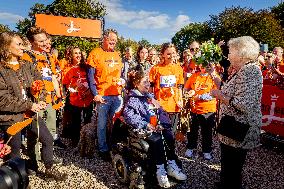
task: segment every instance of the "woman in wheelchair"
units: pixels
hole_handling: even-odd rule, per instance
[[[156,175],[159,185],[164,188],[169,188],[170,184],[167,175],[168,175],[178,180],[183,181],[187,179],[187,177],[176,164],[177,156],[175,153],[175,143],[174,138],[171,131],[171,122],[168,115],[162,108],[159,104],[149,93],[150,83],[147,75],[141,70],[136,71],[129,72],[129,81],[130,91],[124,109],[123,114],[125,122],[130,125],[137,129],[141,129],[151,131],[151,135],[147,136],[146,140],[149,144],[149,154],[152,159],[155,163],[157,168]],[[154,123],[158,118],[159,124]],[[167,165],[165,169],[165,164]]]

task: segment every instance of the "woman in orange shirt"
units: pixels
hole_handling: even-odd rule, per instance
[[[65,106],[63,117],[63,134],[66,138],[70,138],[74,147],[78,144],[80,138],[81,122],[81,115],[83,112],[84,124],[92,122],[91,121],[93,107],[92,104],[94,98],[90,90],[87,79],[87,67],[86,65],[80,49],[77,47],[70,47],[70,52],[73,53],[67,54],[66,59],[72,61],[67,65],[72,65],[64,75],[63,80],[63,84],[64,88],[67,93],[67,102]]]
[[[179,118],[179,114],[181,110],[182,106],[182,89],[184,82],[183,71],[180,65],[175,63],[176,59],[175,59],[177,51],[174,45],[170,43],[166,43],[162,45],[161,54],[161,62],[153,67],[151,69],[149,75],[150,81],[153,88],[154,93],[155,97],[161,105],[170,115],[173,127],[173,131],[175,131]]]
[[[196,70],[200,70],[193,74],[187,81],[184,87],[185,90],[190,91],[190,94],[193,94],[191,106],[191,122],[190,131],[187,135],[188,142],[187,146],[187,150],[185,154],[187,158],[193,158],[194,154],[194,150],[197,149],[198,133],[199,127],[201,127],[202,143],[202,149],[204,157],[207,161],[211,159],[212,143],[212,131],[215,125],[216,105],[217,103],[215,98],[210,95],[210,91],[217,88],[209,74],[206,71],[201,65],[198,65]]]

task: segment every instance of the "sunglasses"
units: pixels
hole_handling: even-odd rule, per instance
[[[192,52],[195,52],[199,50],[199,48],[190,48],[191,53]]]

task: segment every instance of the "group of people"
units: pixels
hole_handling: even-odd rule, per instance
[[[243,141],[237,141],[218,133],[221,144],[221,188],[241,188],[241,174],[248,150],[258,146],[261,122],[262,69],[266,68],[281,76],[283,65],[282,55],[277,52],[273,59],[267,58],[267,65],[260,64],[259,58],[260,46],[252,37],[246,36],[230,39],[227,44],[229,51],[228,58],[230,65],[228,69],[224,69],[217,63],[212,63],[206,67],[196,64],[193,58],[199,50],[199,43],[195,41],[191,43],[188,49],[183,52],[181,62],[175,44],[167,43],[163,44],[160,51],[143,46],[139,46],[135,58],[132,47],[126,47],[123,57],[115,50],[118,33],[112,29],[107,29],[103,33],[101,46],[94,49],[86,56],[79,47],[72,46],[67,48],[64,59],[58,60],[57,56],[58,52],[51,48],[52,38],[42,29],[32,26],[27,33],[27,40],[22,40],[20,36],[11,32],[5,32],[0,35],[0,122],[3,138],[6,142],[9,136],[5,133],[8,127],[29,117],[34,119],[30,127],[26,127],[28,156],[27,167],[31,173],[38,172],[36,142],[42,142],[41,158],[45,166],[47,175],[60,179],[65,178],[66,174],[59,172],[54,165],[63,161],[53,156],[53,145],[64,147],[59,137],[70,138],[73,147],[77,146],[80,139],[81,124],[91,123],[93,112],[97,117],[94,127],[97,129],[98,153],[103,160],[110,160],[110,147],[108,141],[108,122],[112,120],[115,114],[121,113],[126,123],[137,129],[145,129],[153,133],[146,139],[150,146],[150,152],[157,169],[156,173],[158,184],[164,188],[170,187],[168,175],[182,181],[188,179],[176,162],[178,157],[175,153],[175,135],[183,108],[188,108],[190,113],[190,128],[187,134],[187,149],[184,156],[193,159],[196,155],[199,129],[201,129],[202,143],[202,152],[205,160],[212,160],[212,137],[215,126],[225,115],[232,116],[238,121],[250,125],[249,129]],[[5,159],[20,157],[21,139],[21,133],[17,133],[7,145],[2,145]],[[63,129],[60,137],[58,132],[60,112],[54,105],[63,104],[62,125]],[[185,92],[189,98],[190,106],[184,107],[184,97]],[[228,70],[228,78],[224,77],[224,70]],[[272,61],[278,62],[269,67]],[[283,54],[283,49],[278,48]]]

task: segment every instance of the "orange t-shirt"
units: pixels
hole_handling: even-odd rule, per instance
[[[52,97],[50,93],[53,92],[54,92],[54,86],[52,80],[52,75],[56,75],[56,69],[55,62],[56,64],[55,58],[51,58],[50,61],[48,61],[46,56],[42,54],[38,54],[34,53],[33,54],[37,63],[36,66],[37,70],[42,74],[43,81],[45,86],[45,90],[47,91],[46,103],[51,103],[52,101]],[[34,63],[32,58],[28,53],[24,53],[24,54],[22,57],[22,59],[27,61],[31,63]]]
[[[208,74],[205,76],[199,75],[201,74],[199,71],[198,73],[194,73],[187,81],[184,87],[187,90],[193,90],[195,91],[195,95],[201,95],[206,93],[210,93],[211,89],[217,89],[217,88],[214,82]],[[217,102],[215,98],[213,98],[213,99],[209,101],[203,100],[195,100],[194,102],[194,106],[192,106],[191,111],[192,112],[198,114],[203,114],[211,112],[216,112],[216,106]]]
[[[96,85],[97,90],[99,95],[106,96],[117,95],[121,94],[122,86],[118,85],[118,83],[120,80],[122,67],[123,65],[121,59],[119,55],[116,51],[112,52],[109,52],[105,51],[101,48],[95,48],[95,49],[91,51],[87,60],[87,64],[88,64],[94,68],[95,68],[95,73],[94,77]]]
[[[83,70],[78,66],[73,66],[65,75],[64,79],[63,80],[63,85],[66,85],[67,88],[71,88],[73,89],[69,90],[70,94],[70,104],[79,107],[86,107],[90,105],[93,100],[93,96],[90,90],[87,80],[87,74],[85,70]]]
[[[153,67],[152,68],[149,73],[149,78],[151,83],[154,83],[154,94],[156,98],[159,102],[162,107],[168,112],[180,112],[180,108],[176,104],[183,99],[180,98],[182,97],[181,90],[177,88],[179,84],[184,84],[183,71],[180,65],[176,64],[172,64],[166,65],[162,64],[158,64]]]

